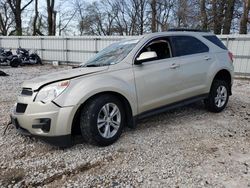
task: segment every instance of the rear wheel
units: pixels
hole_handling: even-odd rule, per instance
[[[229,96],[229,86],[227,82],[220,80],[214,80],[209,94],[208,98],[204,100],[205,105],[208,110],[212,112],[221,112],[226,106],[228,102]]]
[[[43,65],[43,64],[40,57],[37,55],[36,60],[36,64]]]
[[[119,99],[112,95],[104,94],[106,95],[101,95],[88,101],[84,107],[81,112],[80,125],[83,138],[88,142],[96,145],[105,146],[109,145],[115,142],[120,136],[124,125],[125,113],[122,104]]]

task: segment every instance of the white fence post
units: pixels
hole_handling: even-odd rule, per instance
[[[229,46],[229,36],[227,34],[226,45],[227,49]]]
[[[20,41],[22,39],[18,37],[17,44],[18,44],[17,46],[19,49],[20,45]]]
[[[69,38],[65,37],[67,38],[63,38],[65,39],[65,48],[66,52],[65,53],[66,57],[65,58],[67,65],[69,63],[69,59],[68,54],[69,56],[68,51],[69,51],[68,46],[68,42]]]
[[[43,39],[44,38],[40,37],[40,50],[41,54],[41,58],[42,60],[44,56],[43,55]]]

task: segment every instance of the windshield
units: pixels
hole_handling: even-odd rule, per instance
[[[85,64],[83,64],[80,66],[87,67],[94,67],[101,66],[112,65],[118,63],[123,60],[136,45],[137,44],[139,40],[137,39],[134,39],[130,40],[124,40],[113,44],[104,49],[98,53]]]

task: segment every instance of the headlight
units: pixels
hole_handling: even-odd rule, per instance
[[[57,82],[46,86],[41,89],[38,93],[35,100],[37,103],[37,101],[41,101],[41,102],[45,103],[49,102],[53,100],[61,94],[69,85],[70,81],[68,80],[65,81]]]

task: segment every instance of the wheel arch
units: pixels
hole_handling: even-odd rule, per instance
[[[115,91],[104,91],[94,94],[91,96],[80,105],[74,115],[71,127],[71,134],[74,135],[78,134],[81,132],[80,129],[80,113],[83,108],[87,103],[89,101],[94,98],[105,94],[109,94],[114,96],[118,98],[122,103],[125,110],[126,120],[126,126],[132,128],[136,127],[135,126],[135,122],[133,117],[132,108],[130,103],[128,99],[123,95],[122,94]]]
[[[226,69],[222,69],[218,71],[214,76],[212,82],[213,83],[214,80],[221,80],[226,81],[229,85],[230,92],[229,90],[230,95],[232,95],[232,76],[230,72],[231,71],[229,71]],[[212,83],[211,85],[210,88],[212,87]]]

